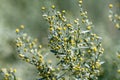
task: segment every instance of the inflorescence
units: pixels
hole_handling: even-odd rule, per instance
[[[81,0],[79,0],[80,16],[80,17],[74,20],[73,21],[68,19],[65,17],[66,13],[66,11],[64,10],[60,11],[56,11],[55,5],[52,5],[50,9],[48,10],[47,11],[46,7],[42,7],[43,15],[44,18],[49,24],[48,46],[50,47],[50,54],[53,53],[56,57],[57,61],[57,64],[52,63],[52,61],[46,61],[46,57],[45,59],[46,54],[41,51],[42,46],[40,45],[38,45],[37,39],[33,39],[29,36],[23,31],[24,27],[23,25],[18,29],[16,29],[17,36],[16,41],[16,43],[18,54],[22,60],[34,65],[37,68],[39,76],[40,77],[39,80],[65,80],[69,79],[74,80],[97,80],[101,70],[101,65],[105,62],[100,61],[100,57],[102,53],[103,55],[104,50],[101,43],[102,38],[100,37],[96,34],[92,32],[93,25],[91,21],[89,20],[87,15],[87,11],[84,10],[82,6],[83,1]]]
[[[3,77],[0,77],[1,80],[17,80],[16,76],[15,75],[16,69],[11,69],[13,68],[8,69],[4,68],[0,70],[0,75]]]
[[[46,62],[45,59],[45,54],[46,56],[45,52],[43,55],[41,50],[42,46],[43,45],[38,45],[37,39],[33,39],[25,33],[24,34],[23,28],[24,30],[24,26],[22,24],[20,28],[21,29],[16,29],[17,36],[16,41],[16,43],[18,54],[22,60],[23,60],[35,66],[36,66],[36,67],[38,71],[38,73],[41,78],[38,80],[47,80],[51,79],[54,80],[54,79],[56,76],[56,72],[52,67],[50,62]]]
[[[113,12],[112,7],[113,9],[113,4],[109,4],[109,9],[110,7],[109,13],[109,17],[110,21],[112,21],[117,29],[120,30],[120,15],[116,14],[118,13]],[[117,51],[117,57],[120,58],[120,51]],[[119,69],[120,66],[118,66],[118,68],[117,72],[120,73],[120,67]]]
[[[48,35],[49,42],[49,46],[51,49],[50,51],[55,54],[55,55],[59,62],[58,63],[56,66],[61,70],[60,73],[64,72],[64,76],[62,77],[69,77],[74,79],[77,80],[81,79],[81,80],[85,79],[83,80],[97,79],[97,77],[100,73],[101,65],[103,62],[101,62],[99,58],[101,54],[103,54],[104,49],[102,48],[101,39],[103,39],[96,34],[92,32],[93,25],[91,21],[90,22],[87,15],[87,11],[84,11],[82,5],[82,0],[79,1],[80,13],[80,18],[78,18],[73,21],[71,21],[65,17],[66,12],[65,10],[61,11],[56,11],[55,7],[53,4],[48,12],[47,9],[44,7],[42,7],[43,13],[43,17],[44,17],[46,21],[48,21],[50,27],[49,28],[49,37]],[[83,27],[80,25],[85,25],[85,27]]]
[[[113,10],[113,4],[109,4],[109,17],[110,21],[112,21],[113,22],[115,27],[120,30],[120,15],[116,14],[118,13],[113,12],[112,8]]]

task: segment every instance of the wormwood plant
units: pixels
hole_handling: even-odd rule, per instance
[[[97,76],[100,75],[101,64],[104,62],[101,62],[99,58],[101,54],[102,54],[104,50],[102,47],[101,40],[102,38],[97,35],[98,34],[93,33],[91,29],[93,26],[92,22],[88,20],[87,11],[84,11],[82,7],[82,0],[80,0],[79,3],[81,17],[76,19],[73,21],[71,21],[65,17],[65,10],[64,10],[61,12],[56,10],[54,5],[51,6],[51,10],[50,8],[48,12],[45,7],[42,7],[43,12],[43,16],[46,21],[48,21],[50,27],[49,28],[49,36],[48,36],[50,51],[55,55],[57,60],[57,64],[52,63],[52,61],[47,62],[45,59],[46,59],[44,53],[41,53],[41,45],[38,45],[36,39],[34,40],[21,30],[22,28],[23,30],[24,26],[21,26],[21,29],[16,29],[17,36],[16,43],[19,55],[21,58],[22,59],[27,62],[36,66],[40,79],[38,80],[62,80],[66,79],[77,80],[88,80],[92,79],[97,80]],[[82,24],[85,26],[84,27],[80,25]]]
[[[101,66],[104,62],[100,60],[100,56],[103,54],[104,50],[101,43],[102,38],[100,37],[92,31],[92,28],[94,28],[93,24],[89,19],[87,15],[87,11],[84,10],[82,6],[83,1],[81,0],[79,0],[78,3],[80,14],[81,15],[76,18],[77,19],[71,20],[64,15],[67,15],[65,10],[59,11],[57,11],[54,5],[50,6],[52,7],[48,9],[46,7],[42,7],[43,17],[43,18],[48,22],[49,26],[48,44],[50,51],[47,53],[42,52],[42,45],[39,45],[38,41],[37,43],[37,39],[34,39],[28,35],[24,31],[24,27],[22,24],[19,29],[16,29],[17,36],[16,40],[16,44],[19,57],[24,61],[29,63],[35,66],[38,71],[39,78],[36,80],[97,80],[99,75],[101,74]],[[2,69],[1,72],[3,75],[3,80],[17,80],[14,74],[16,71],[15,69],[5,70],[7,69]],[[117,15],[112,12],[114,11],[111,10],[113,6],[112,4],[109,5],[110,9],[109,13],[110,12],[109,16],[110,20],[114,22],[115,25],[119,30],[120,28],[119,24],[120,16]],[[52,60],[47,60],[46,57],[49,54],[54,54],[56,62],[56,63],[51,59]]]

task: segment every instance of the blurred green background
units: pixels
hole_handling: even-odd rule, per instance
[[[21,24],[25,25],[26,29],[25,30],[28,34],[34,38],[38,38],[40,43],[41,43],[45,46],[43,47],[47,47],[47,37],[48,29],[47,31],[48,25],[44,19],[42,17],[41,8],[42,6],[46,6],[48,8],[53,4],[55,4],[58,10],[60,10],[65,9],[69,15],[70,16],[74,18],[80,17],[79,16],[79,9],[78,5],[77,0],[0,0],[0,68],[10,68],[12,67],[17,69],[16,75],[22,80],[34,80],[37,74],[36,71],[35,67],[19,59],[19,58],[17,55],[15,44],[15,40],[16,36],[15,29],[19,27]],[[109,20],[108,17],[108,12],[109,10],[108,5],[109,3],[113,3],[115,5],[114,10],[115,11],[119,14],[120,14],[120,0],[84,0],[84,9],[88,11],[88,15],[91,20],[94,24],[94,32],[98,34],[99,36],[103,37],[103,45],[105,49],[105,51],[102,57],[100,58],[105,62],[102,67],[103,67],[103,76],[102,74],[99,78],[99,80],[120,80],[120,74],[117,73],[117,69],[120,68],[120,61],[116,56],[116,51],[120,49],[120,31],[117,30]]]

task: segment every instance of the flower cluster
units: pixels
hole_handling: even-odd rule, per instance
[[[109,17],[110,21],[112,21],[117,29],[120,29],[120,14],[119,16],[116,12],[115,14],[112,9],[113,9],[113,4],[109,4],[109,9],[110,7],[109,12]]]
[[[114,4],[109,4],[109,8],[110,8],[109,12],[109,16],[110,22],[111,20],[114,24],[116,28],[120,30],[120,15],[119,15],[116,13],[112,11],[113,5]],[[117,51],[117,57],[120,58],[120,51]],[[118,68],[117,72],[120,73],[120,69]]]
[[[58,68],[62,71],[59,71],[64,74],[63,76],[66,80],[66,77],[73,78],[71,79],[78,80],[88,80],[92,79],[97,80],[97,76],[100,74],[101,64],[103,64],[103,62],[101,62],[99,58],[101,54],[103,54],[104,49],[102,47],[101,40],[102,38],[97,35],[98,34],[93,33],[91,29],[92,29],[93,25],[91,21],[89,20],[87,15],[87,11],[84,11],[83,7],[82,6],[82,0],[79,0],[80,13],[80,17],[72,21],[66,18],[65,16],[66,12],[65,10],[61,11],[56,11],[55,6],[53,5],[50,7],[52,8],[47,11],[46,7],[42,7],[43,13],[43,17],[44,17],[46,21],[48,21],[50,27],[49,28],[49,37],[48,35],[49,42],[49,46],[51,49],[50,51],[54,54],[58,60],[58,62],[56,66]],[[85,25],[84,26],[84,27],[81,26]]]
[[[87,15],[87,11],[84,10],[82,6],[83,1],[81,0],[79,0],[80,16],[74,20],[70,20],[65,17],[66,13],[66,11],[64,10],[60,11],[56,11],[56,9],[54,5],[52,5],[50,9],[47,10],[46,7],[42,7],[43,15],[44,19],[47,21],[48,21],[50,28],[49,26],[48,45],[50,48],[50,55],[52,52],[55,56],[56,63],[53,63],[52,60],[47,61],[46,55],[47,56],[48,56],[47,53],[43,53],[42,50],[42,46],[40,45],[38,45],[37,39],[33,39],[24,32],[24,27],[22,24],[19,29],[16,29],[17,36],[16,41],[16,43],[18,54],[22,60],[23,60],[33,65],[37,68],[38,72],[40,78],[37,80],[65,80],[69,79],[76,80],[95,80],[99,79],[96,77],[100,75],[101,68],[101,64],[103,64],[104,63],[100,61],[100,55],[103,54],[104,50],[101,43],[102,38],[100,37],[96,34],[92,32],[93,25],[91,21],[89,19]]]
[[[48,55],[44,53],[43,55],[41,48],[42,48],[42,45],[38,45],[37,39],[33,39],[25,33],[24,34],[23,28],[24,30],[24,26],[22,24],[20,28],[21,29],[16,29],[17,36],[16,41],[16,43],[18,54],[22,60],[23,60],[35,66],[36,66],[36,67],[38,71],[38,75],[39,73],[40,79],[38,80],[56,80],[57,78],[56,73],[57,75],[56,71],[58,71],[54,69],[51,65],[51,61],[46,61],[45,58],[45,56]]]
[[[17,80],[16,76],[15,75],[16,69],[11,69],[13,68],[8,69],[4,68],[0,70],[0,75],[3,77],[0,77],[1,80]]]

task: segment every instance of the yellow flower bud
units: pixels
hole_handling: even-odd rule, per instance
[[[71,27],[73,25],[71,24],[67,24],[67,27]]]
[[[114,26],[117,28],[120,28],[120,25],[118,23]]]
[[[118,69],[117,72],[120,73],[120,69]]]
[[[30,62],[30,59],[26,59],[26,62]]]
[[[18,43],[15,45],[18,47],[20,47],[20,44]]]
[[[118,54],[117,57],[120,58],[120,54]]]
[[[86,20],[82,19],[82,23],[85,23],[85,21]]]
[[[16,33],[19,33],[21,31],[18,29],[16,29]]]
[[[51,28],[48,29],[51,31],[55,30],[51,27]]]
[[[90,30],[91,30],[91,26],[87,26],[87,29]]]
[[[51,9],[55,9],[55,5],[50,6],[53,8]]]
[[[96,52],[97,52],[97,48],[95,47],[93,47],[93,51]]]
[[[13,72],[16,72],[16,69],[13,69]]]
[[[63,10],[61,11],[64,13],[67,11]]]
[[[74,23],[77,23],[79,21],[75,20],[74,19]]]
[[[23,54],[19,54],[19,57],[24,58],[24,55]]]
[[[109,8],[113,8],[113,5],[111,4],[109,4]]]
[[[40,9],[44,10],[47,8],[43,7]]]
[[[39,48],[42,48],[42,45],[39,45]]]
[[[88,50],[88,53],[92,52],[90,51],[92,50]]]
[[[58,27],[57,30],[62,30],[62,28],[60,27]]]
[[[20,28],[23,29],[24,29],[24,25],[21,25]]]
[[[6,72],[5,76],[8,77],[11,75],[7,73]]]
[[[64,32],[66,29],[66,27],[63,27]]]
[[[27,50],[28,49],[24,48],[24,52],[27,52]]]
[[[79,3],[82,4],[83,2],[84,1],[80,0]]]
[[[100,68],[101,64],[98,62],[96,62],[96,68]]]

